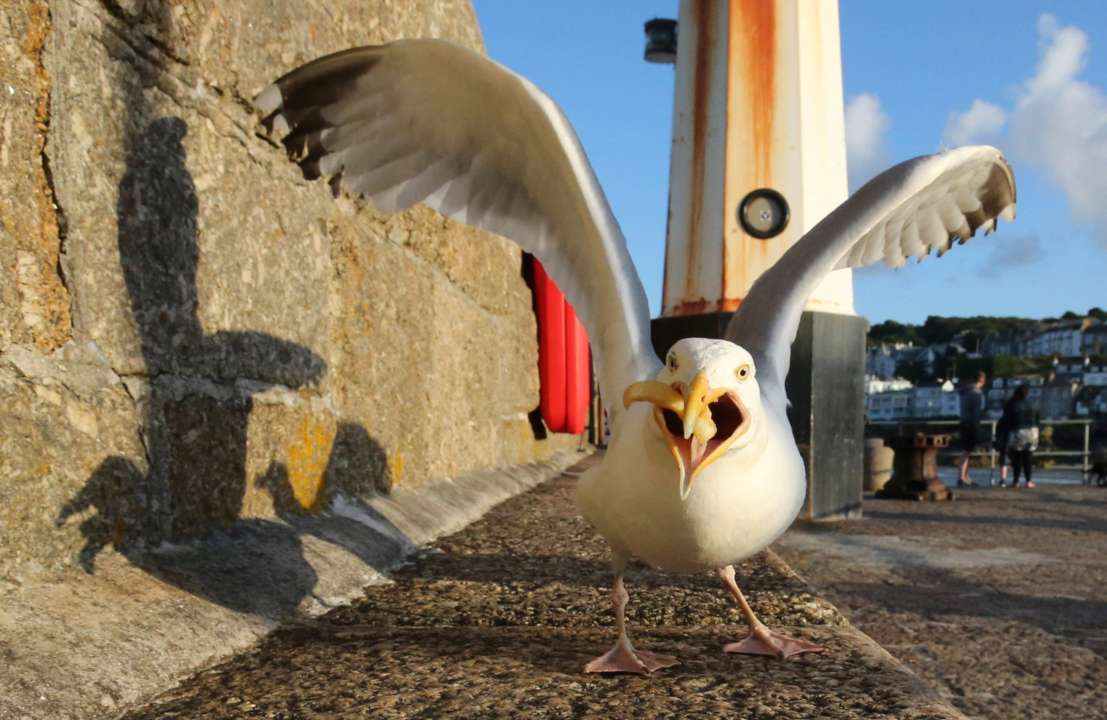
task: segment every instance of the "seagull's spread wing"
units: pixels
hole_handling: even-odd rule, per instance
[[[822,279],[833,269],[868,265],[881,260],[894,268],[902,265],[911,257],[923,258],[935,248],[940,256],[952,247],[954,240],[965,244],[981,226],[989,233],[995,229],[998,217],[1013,221],[1016,197],[1015,181],[1011,168],[998,150],[985,146],[972,146],[916,158],[895,166],[871,180],[800,239],[778,261],[757,280],[731,320],[726,337],[754,354],[760,387],[783,401],[784,381],[789,368],[790,350],[806,300]]]
[[[620,230],[573,129],[556,104],[532,83],[476,53],[440,40],[403,40],[380,46],[358,48],[320,58],[285,75],[256,96],[255,104],[309,177],[328,176],[350,192],[367,197],[380,211],[392,212],[423,202],[447,216],[503,235],[537,256],[573,305],[589,335],[603,393],[612,412],[618,410],[622,392],[629,383],[654,375],[660,366],[650,342],[648,305]]]

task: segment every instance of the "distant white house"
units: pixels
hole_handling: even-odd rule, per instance
[[[907,387],[890,382],[886,385],[882,385],[877,381],[872,381],[867,385],[873,390],[866,395],[866,407],[868,418],[871,422],[892,421],[907,419],[924,419],[946,417],[957,417],[960,413],[960,399],[951,382],[947,381],[940,385],[913,387],[900,377],[899,382],[906,383]]]
[[[914,389],[912,401],[913,418],[931,418],[959,416],[960,412],[960,397],[950,380],[938,385],[921,386]]]
[[[1107,354],[1107,324],[1090,318],[1061,321],[1037,332],[1021,333],[1012,332],[984,337],[980,344],[981,354],[985,356],[1011,356],[1044,357],[1048,356],[1075,357],[1086,355]]]
[[[914,386],[912,382],[902,377],[896,377],[888,379],[883,379],[873,376],[866,376],[864,389],[866,395],[870,395],[878,393],[906,390],[912,389]]]
[[[1024,341],[1021,354],[1025,356],[1055,356],[1069,357],[1081,355],[1083,347],[1083,336],[1086,327],[1090,327],[1090,321],[1085,319],[1060,323],[1031,336]]]
[[[1083,384],[1086,386],[1107,386],[1107,369],[1100,367],[1096,367],[1095,369],[1084,373],[1083,378]]]

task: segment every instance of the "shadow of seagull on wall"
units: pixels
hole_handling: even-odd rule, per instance
[[[299,388],[318,382],[326,368],[321,358],[306,348],[256,331],[204,333],[197,314],[196,272],[199,258],[196,236],[197,196],[185,163],[184,139],[188,127],[178,117],[155,119],[137,139],[119,190],[119,243],[121,263],[147,373],[144,391],[138,391],[147,461],[145,470],[127,456],[106,458],[59,514],[58,523],[95,509],[79,526],[86,541],[77,558],[86,572],[94,572],[96,556],[110,545],[147,572],[192,593],[238,611],[278,617],[295,611],[312,593],[319,578],[304,557],[302,534],[345,546],[370,567],[381,568],[396,549],[412,545],[400,531],[364,502],[344,497],[344,509],[358,520],[332,514],[325,518],[304,515],[284,466],[275,462],[254,484],[269,493],[279,518],[241,518],[247,485],[247,431],[254,393],[278,387]],[[339,487],[388,492],[391,486],[385,450],[357,423],[339,423],[324,476],[324,489]],[[248,386],[237,381],[237,374],[251,378]]]
[[[81,490],[62,507],[56,523],[78,522],[85,542],[76,559],[87,572],[94,572],[97,556],[111,545],[138,567],[185,590],[236,610],[276,617],[297,609],[318,583],[316,572],[304,557],[303,532],[315,532],[312,519],[299,520],[289,507],[280,508],[278,497],[287,492],[288,473],[276,465],[256,482],[269,491],[283,518],[241,518],[247,488],[247,432],[255,394],[276,388],[299,389],[319,383],[326,371],[324,359],[307,347],[257,331],[205,332],[198,313],[199,223],[200,200],[187,162],[186,143],[189,127],[181,117],[157,115],[154,105],[163,69],[148,41],[153,34],[167,37],[171,18],[166,0],[151,0],[124,18],[129,39],[106,36],[124,112],[125,165],[119,182],[116,211],[119,260],[144,371],[124,379],[139,408],[145,459],[109,456],[89,476]],[[360,425],[341,422],[325,475],[341,487],[390,486],[383,450]],[[351,544],[366,563],[377,557],[361,547],[389,542],[365,525]],[[385,537],[403,536],[385,520],[376,517]]]

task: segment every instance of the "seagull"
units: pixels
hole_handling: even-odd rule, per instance
[[[609,543],[614,578],[611,596],[618,636],[611,649],[585,665],[586,672],[647,674],[678,663],[675,657],[635,648],[626,631],[624,569],[632,556],[669,572],[715,572],[740,609],[750,633],[724,651],[784,657],[826,650],[819,645],[771,630],[759,621],[735,581],[734,564],[768,547],[796,518],[806,493],[805,469],[787,420],[785,386],[791,347],[807,297],[830,271],[882,262],[895,267],[966,242],[981,228],[992,233],[999,219],[1014,220],[1016,192],[1013,171],[998,149],[985,146],[964,147],[906,161],[876,176],[798,240],[755,283],[730,322],[724,339],[690,338],[673,344],[662,363],[651,346],[647,299],[619,227],[573,128],[554,101],[530,81],[476,52],[438,39],[408,39],[330,54],[296,68],[262,90],[253,100],[269,133],[276,135],[307,178],[329,177],[333,188],[363,197],[382,212],[395,212],[421,202],[450,218],[502,235],[536,256],[573,305],[590,338],[600,391],[611,417],[612,434],[603,460],[578,478],[577,497],[580,512]]]

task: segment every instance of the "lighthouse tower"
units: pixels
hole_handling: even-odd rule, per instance
[[[675,82],[669,209],[661,317],[653,320],[654,343],[660,354],[682,336],[722,337],[730,318],[759,275],[848,195],[837,0],[682,0],[676,29]],[[852,516],[860,512],[863,434],[863,374],[865,321],[854,313],[851,270],[834,271],[810,298],[793,349],[788,385],[793,429],[808,468],[809,489],[805,516],[812,518]]]

